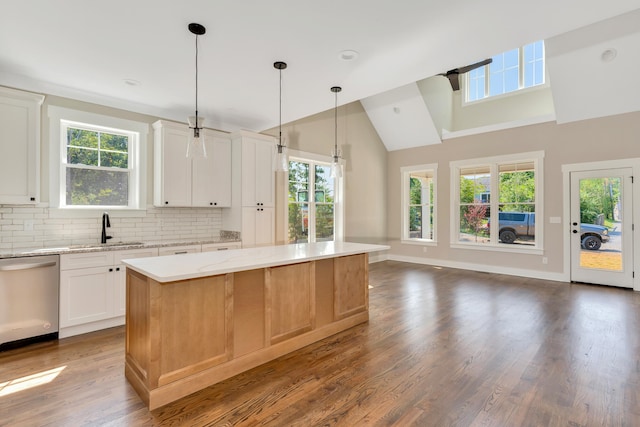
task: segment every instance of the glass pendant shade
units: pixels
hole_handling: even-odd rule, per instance
[[[288,164],[287,147],[282,144],[277,144],[276,149],[274,163],[275,171],[280,172],[287,172],[289,168],[288,169]]]
[[[203,126],[204,118],[202,117],[191,116],[188,118],[189,126],[189,135],[186,156],[189,158],[206,158],[207,156],[205,144],[205,139]]]
[[[333,178],[342,178],[343,174],[343,167],[341,155],[340,151],[336,149],[332,154],[333,159],[331,164],[330,175]]]

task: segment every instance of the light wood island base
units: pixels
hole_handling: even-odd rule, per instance
[[[168,282],[159,282],[131,268],[127,269],[126,353],[125,375],[150,410],[154,409],[334,334],[368,321],[368,253],[358,254]]]

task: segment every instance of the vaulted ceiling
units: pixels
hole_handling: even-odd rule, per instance
[[[114,0],[99,2],[76,0],[4,0],[0,20],[0,85],[57,95],[182,121],[194,112],[195,90],[195,37],[186,29],[189,23],[198,22],[208,29],[199,39],[199,109],[209,127],[230,131],[238,129],[263,130],[278,124],[278,72],[272,62],[282,60],[290,65],[283,72],[283,122],[289,122],[333,107],[334,97],[329,87],[341,85],[340,105],[393,90],[437,74],[539,39],[557,40],[556,49],[548,48],[552,85],[562,81],[563,89],[556,107],[581,94],[580,77],[590,65],[601,66],[599,53],[612,40],[619,41],[618,58],[606,66],[622,66],[616,73],[605,69],[597,71],[612,84],[602,90],[624,91],[638,65],[638,51],[637,35],[596,23],[638,9],[637,0],[605,2],[598,0],[540,0],[532,4],[507,0],[452,0],[447,2],[431,0],[327,0],[323,1],[265,0]],[[563,119],[602,114],[595,106],[587,112],[561,114]],[[359,52],[355,59],[347,62],[340,55],[345,49]],[[592,98],[578,98],[581,104],[594,103]],[[638,13],[627,20],[638,25]]]

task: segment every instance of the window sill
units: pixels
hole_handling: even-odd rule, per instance
[[[526,247],[522,245],[498,245],[500,246],[485,244],[464,244],[456,242],[451,242],[450,247],[454,249],[464,249],[497,252],[517,253],[533,255],[543,255],[544,251],[543,249],[535,247]]]
[[[415,245],[424,246],[433,246],[433,247],[437,246],[437,241],[425,239],[402,239],[401,242],[403,244]]]

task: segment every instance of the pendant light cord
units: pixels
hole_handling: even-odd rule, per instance
[[[196,64],[195,65],[195,87],[196,91],[195,96],[195,114],[196,118],[195,123],[195,129],[198,129],[198,36],[196,33],[195,42],[195,53],[196,51],[195,60]]]
[[[334,142],[335,140],[334,149],[334,154],[336,160],[338,158],[337,139],[337,97],[338,91],[335,91],[335,106],[334,111],[335,135]]]
[[[282,153],[282,68],[280,68],[279,71],[279,144],[278,151]]]

